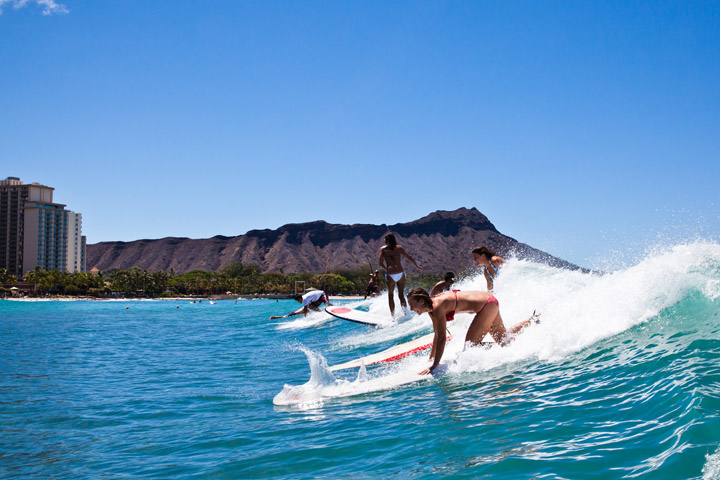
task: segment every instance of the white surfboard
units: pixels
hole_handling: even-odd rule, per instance
[[[360,310],[347,308],[342,306],[329,306],[324,310],[329,314],[341,319],[364,324],[377,326],[380,325],[387,325],[393,323],[392,319]]]
[[[395,361],[428,349],[432,347],[434,333],[430,333],[409,342],[391,347],[381,352],[373,354],[341,364],[330,367],[329,370],[334,371],[351,368],[355,368],[359,367],[363,364],[367,366],[374,364]]]
[[[391,347],[383,351],[330,367],[329,370],[334,371],[353,368],[357,368],[362,365],[369,366],[374,364],[391,362],[396,361],[423,351],[428,350],[432,347],[434,337],[434,333],[430,333],[411,341]],[[495,344],[491,337],[487,336],[479,345],[488,348]],[[453,337],[448,330],[447,339],[448,343]]]

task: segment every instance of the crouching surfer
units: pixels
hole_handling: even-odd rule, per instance
[[[420,372],[421,375],[429,374],[438,366],[443,355],[446,342],[446,322],[454,318],[455,313],[476,313],[469,327],[464,341],[478,344],[488,332],[498,344],[502,346],[506,345],[514,339],[515,335],[533,322],[537,322],[536,314],[529,319],[519,323],[508,330],[504,325],[500,314],[498,301],[491,293],[479,291],[461,291],[455,290],[432,297],[424,289],[417,287],[410,291],[407,297],[410,308],[419,315],[427,312],[432,320],[434,332],[433,344],[430,357],[434,361],[430,367]]]
[[[302,314],[307,317],[309,310],[320,311],[319,307],[324,303],[328,305],[332,305],[329,301],[326,293],[321,290],[314,290],[302,295],[298,294],[292,297],[295,300],[303,304],[302,308],[288,314],[280,316],[271,316],[270,319],[275,319],[286,318]]]

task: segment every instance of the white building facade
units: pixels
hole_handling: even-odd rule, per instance
[[[85,249],[86,249],[85,238],[82,234],[82,214],[75,212],[68,211],[67,234],[67,261],[66,270],[70,272],[82,272],[86,271]]]

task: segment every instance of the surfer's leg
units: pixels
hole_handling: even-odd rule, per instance
[[[323,293],[323,295],[321,299],[319,300],[318,307],[323,303],[323,302],[329,306],[332,306],[332,304],[329,300],[327,293]]]
[[[540,323],[539,317],[540,315],[533,312],[533,315],[528,319],[524,321],[518,323],[507,330],[504,340],[504,345],[514,340],[516,336],[520,333],[526,328],[533,323]]]
[[[400,303],[403,309],[407,309],[407,305],[406,300],[404,295],[404,291],[405,281],[406,277],[404,273],[403,274],[397,283],[399,299],[400,299]]]
[[[514,337],[508,335],[508,331],[505,326],[498,308],[497,313],[494,319],[489,332],[492,337],[498,344],[503,346],[510,342]]]
[[[533,319],[532,316],[531,318],[521,322],[511,327],[508,331],[509,333],[514,335],[519,333],[528,326],[532,323]]]
[[[386,275],[387,286],[388,292],[388,299],[391,316],[392,315],[394,316],[395,303],[394,302],[394,295],[395,281],[389,276],[391,275]]]
[[[480,343],[488,332],[497,340],[496,335],[502,337],[505,333],[505,329],[500,316],[498,306],[493,303],[487,303],[476,315],[469,327],[466,335],[465,342],[470,342],[474,344]]]

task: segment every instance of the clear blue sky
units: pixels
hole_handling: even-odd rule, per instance
[[[177,236],[204,238],[321,219],[335,224],[408,222],[436,210],[476,206],[506,235],[584,266],[622,251],[634,257],[653,244],[720,235],[720,2],[660,2],[318,1],[0,0],[0,177],[14,176],[56,187],[55,200],[82,214],[88,242]]]

